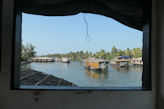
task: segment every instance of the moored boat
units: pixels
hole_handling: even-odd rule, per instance
[[[129,66],[130,58],[129,56],[120,56],[116,57],[110,61],[111,65],[116,65],[120,67],[128,67]]]
[[[63,58],[62,57],[61,62],[66,63],[70,63],[70,59],[68,58]]]
[[[31,60],[33,62],[54,62],[55,61],[53,57],[32,57]]]
[[[107,60],[97,59],[93,58],[89,58],[85,60],[83,61],[85,61],[85,65],[84,68],[90,70],[96,70],[107,71],[108,69],[108,61]]]

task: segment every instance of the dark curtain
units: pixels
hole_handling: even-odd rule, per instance
[[[133,28],[140,30],[142,30],[143,26],[143,0],[20,0],[21,5],[20,5],[23,12],[28,13],[41,15],[50,16],[61,16],[72,15],[77,14],[81,12],[89,13],[93,13],[102,15],[113,18],[121,23]]]

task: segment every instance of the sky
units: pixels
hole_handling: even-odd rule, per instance
[[[134,29],[122,24],[115,20],[111,18],[100,15],[94,14],[78,13],[80,14],[69,16],[44,16],[28,14],[23,13],[22,24],[22,36],[23,44],[25,44],[30,43],[36,47],[35,50],[37,53],[37,55],[42,55],[60,53],[67,53],[71,51],[74,51],[72,52],[83,50],[83,51],[96,52],[101,50],[102,49],[106,50],[108,52],[112,50],[110,49],[114,46],[119,49],[134,48],[141,48],[142,46],[142,40],[143,36],[141,31]],[[86,20],[88,24],[88,30],[90,38],[89,42],[86,39],[87,35],[86,28],[86,24],[84,21],[84,15],[86,16]]]

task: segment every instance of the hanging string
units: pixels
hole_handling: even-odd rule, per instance
[[[87,32],[86,41],[90,42],[88,41],[90,41],[90,37],[88,29],[88,23],[86,19],[86,14],[84,14],[84,21],[86,24],[86,34]]]

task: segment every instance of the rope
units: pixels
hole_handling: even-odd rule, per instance
[[[86,19],[86,14],[84,14],[84,21],[86,24],[86,34],[87,32],[86,41],[90,42],[88,41],[90,41],[90,37],[88,29],[88,23]]]

